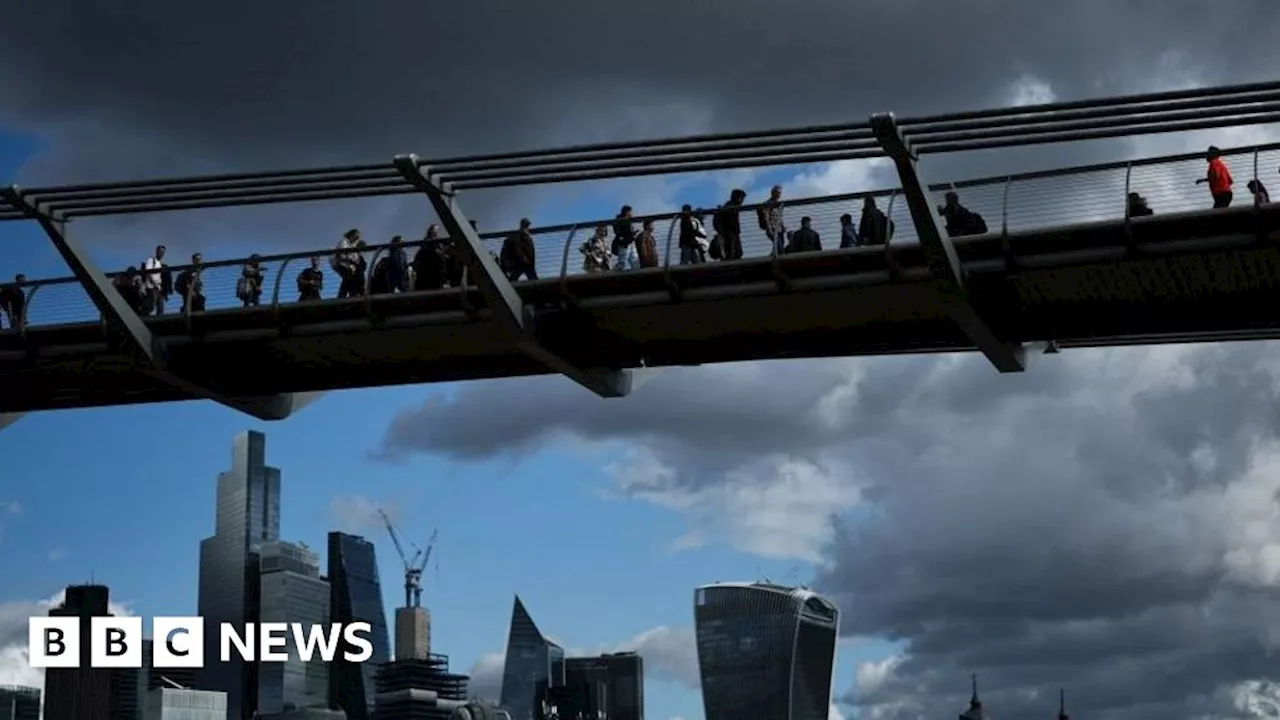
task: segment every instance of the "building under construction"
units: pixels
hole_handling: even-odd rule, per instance
[[[434,654],[423,659],[413,658],[394,661],[383,666],[376,678],[377,693],[375,708],[371,720],[449,720],[452,710],[467,700],[469,676],[449,672],[448,656]]]

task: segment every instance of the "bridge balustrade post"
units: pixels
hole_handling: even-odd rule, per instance
[[[1259,151],[1257,147],[1255,147],[1252,154],[1253,166],[1253,179],[1257,184],[1259,181]],[[1255,207],[1260,206],[1260,193],[1252,193]]]
[[[567,271],[569,258],[572,246],[579,227],[575,224],[570,230],[566,238],[563,250],[561,270],[560,273],[560,279],[562,283],[569,273]]]
[[[566,376],[602,397],[623,397],[639,385],[628,369],[581,367],[545,345],[537,333],[537,314],[534,308],[527,306],[483,244],[479,236],[461,210],[452,187],[437,180],[428,168],[423,167],[416,155],[397,155],[393,161],[395,167],[407,181],[428,197],[441,223],[467,258],[467,264],[491,312],[494,322],[509,336],[520,351],[549,370]]]
[[[166,352],[137,313],[124,299],[108,278],[89,258],[83,247],[68,234],[66,220],[60,213],[44,209],[39,202],[28,197],[16,185],[2,190],[3,197],[13,206],[38,223],[86,291],[101,314],[110,334],[126,355],[138,361],[146,373],[158,381],[189,395],[214,401],[263,420],[277,420],[287,418],[295,408],[294,395],[279,395],[245,398],[231,397],[185,379],[170,367]]]
[[[1011,184],[1012,184],[1012,176],[1007,176],[1003,186],[1002,209],[1002,218],[1001,220],[1002,234],[1008,236],[1009,201]]]
[[[933,286],[943,310],[959,326],[969,339],[1000,372],[1019,372],[1025,370],[1025,350],[1020,343],[1009,343],[999,338],[971,301],[966,286],[966,279],[953,243],[943,231],[937,210],[919,173],[917,156],[898,126],[892,112],[871,116],[871,126],[878,142],[893,161],[901,182],[902,190],[929,267]]]

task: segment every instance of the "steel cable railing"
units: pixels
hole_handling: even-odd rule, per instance
[[[954,188],[966,207],[985,216],[989,232],[1028,232],[1099,220],[1125,218],[1126,191],[1141,193],[1156,214],[1206,209],[1211,205],[1206,187],[1194,183],[1205,174],[1204,156],[1184,155],[941,184],[931,187],[931,199],[940,205],[945,192]],[[906,204],[892,189],[785,201],[784,212],[788,229],[796,229],[802,216],[809,216],[826,250],[840,246],[840,215],[848,213],[857,224],[863,197],[873,196],[897,226],[891,245],[915,242],[916,236]],[[29,327],[96,321],[98,313],[75,277],[26,282]],[[535,229],[536,269],[541,278],[563,278],[582,274],[582,257],[578,249],[599,224],[610,225],[611,217],[597,220]],[[338,281],[328,262],[335,249],[261,257],[265,280],[261,303],[275,307],[297,301],[296,276],[309,264],[300,260],[319,257],[326,279],[325,298],[334,298]],[[1280,165],[1280,143],[1225,151],[1225,160],[1235,176],[1236,205],[1252,201],[1245,188],[1247,181]],[[202,273],[207,311],[241,308],[235,290],[244,259],[205,263]],[[678,231],[674,213],[652,215],[661,268],[679,264]],[[769,257],[773,246],[756,224],[755,205],[747,205],[739,215],[745,257]],[[499,254],[505,233],[485,233],[482,240],[487,251]],[[385,245],[366,248],[370,272],[385,251]],[[422,243],[404,243],[410,258]],[[177,312],[179,298],[171,298],[168,312]],[[710,231],[712,208],[707,208],[706,225]],[[170,269],[176,277],[182,266]]]

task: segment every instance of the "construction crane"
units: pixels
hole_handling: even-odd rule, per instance
[[[430,559],[437,537],[437,532],[433,531],[425,549],[413,545],[415,551],[412,556],[407,553],[393,524],[385,512],[379,509],[378,513],[381,517],[403,563],[404,571],[405,607],[420,607],[423,589],[422,584],[423,571]]]

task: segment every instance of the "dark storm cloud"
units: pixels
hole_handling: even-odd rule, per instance
[[[970,671],[982,674],[988,701],[1007,717],[1049,711],[1059,685],[1071,688],[1074,710],[1094,718],[1237,717],[1237,683],[1273,678],[1274,627],[1280,619],[1280,569],[1269,559],[1278,547],[1274,446],[1280,421],[1273,345],[1072,352],[1038,361],[1025,376],[999,376],[979,357],[771,363],[671,371],[624,401],[599,401],[565,381],[531,380],[465,385],[449,404],[434,403],[404,414],[388,432],[388,447],[406,452],[413,448],[475,459],[519,451],[566,435],[650,449],[670,472],[654,473],[643,490],[692,496],[727,483],[768,489],[778,478],[744,471],[760,458],[781,455],[854,470],[842,478],[875,509],[843,519],[815,584],[840,602],[847,634],[890,638],[906,645],[906,656],[884,682],[849,693],[845,700],[890,719],[954,712]]]
[[[1165,64],[1194,66],[1210,80],[1259,74],[1271,44],[1255,42],[1276,24],[1270,2],[1240,0],[1225,7],[1171,0],[1092,0],[1068,4],[979,0],[940,7],[924,0],[884,3],[813,0],[786,4],[752,0],[728,8],[712,2],[594,3],[379,2],[258,3],[238,0],[206,6],[146,0],[125,3],[58,0],[17,4],[0,29],[0,120],[46,137],[44,149],[21,174],[26,184],[374,160],[407,150],[435,156],[640,135],[850,120],[884,108],[909,113],[986,106],[1004,101],[1008,84],[1025,72],[1046,80],[1061,97],[1076,97],[1146,87]],[[99,232],[116,238],[177,237],[181,244],[260,243],[265,236],[312,244],[361,219],[381,232],[418,230],[426,215],[425,202],[417,200],[349,206],[163,215],[135,221],[103,221]],[[548,190],[492,194],[469,202],[486,226],[508,222],[549,197]]]

